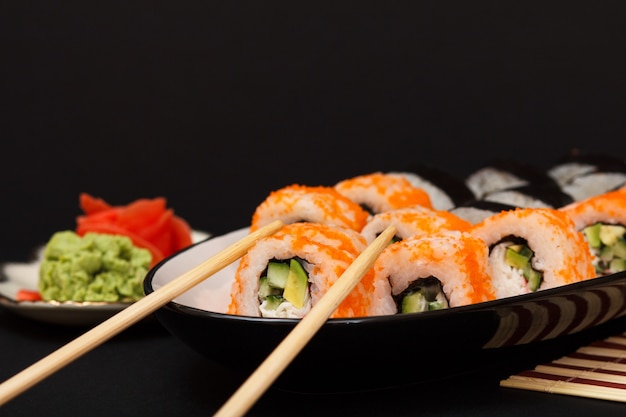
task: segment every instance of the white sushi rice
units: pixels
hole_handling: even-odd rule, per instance
[[[562,187],[571,182],[575,178],[579,176],[587,174],[592,172],[597,168],[594,166],[589,164],[577,163],[573,162],[571,163],[565,163],[557,165],[547,171],[547,174],[556,181],[558,185]]]
[[[494,211],[475,207],[467,206],[460,206],[450,210],[452,213],[469,222],[472,224],[476,224],[480,222],[490,216],[494,214]]]
[[[309,296],[305,304],[302,308],[297,308],[291,303],[287,301],[282,302],[274,309],[267,309],[267,301],[263,301],[259,307],[260,312],[262,317],[271,318],[301,318],[309,312],[311,308],[311,300]]]
[[[614,172],[596,172],[574,177],[567,183],[562,186],[563,191],[570,195],[576,201],[580,201],[609,191],[618,189],[626,184],[626,173]]]
[[[528,284],[521,269],[510,266],[505,262],[506,248],[512,244],[511,242],[504,242],[494,246],[491,251],[489,257],[489,261],[491,265],[493,273],[493,284],[496,290],[496,297],[499,298],[529,293]],[[534,264],[531,265],[536,269],[540,266],[533,256]]]
[[[517,207],[528,207],[539,208],[539,207],[548,208],[552,206],[538,199],[515,190],[502,190],[485,195],[483,200],[505,204]]]
[[[484,167],[469,175],[465,180],[466,184],[474,194],[476,199],[482,199],[485,195],[496,191],[519,186],[527,185],[528,181],[513,174],[493,167]]]

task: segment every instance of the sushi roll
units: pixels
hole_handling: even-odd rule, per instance
[[[354,242],[351,236],[339,237],[338,229],[331,234],[326,230],[315,233],[312,226],[304,232],[296,227],[286,226],[275,234],[260,240],[252,246],[241,259],[236,271],[231,290],[231,299],[228,309],[229,314],[271,318],[303,318],[358,256],[349,248]],[[392,304],[384,305],[385,298],[380,296],[374,285],[373,272],[368,272],[341,303],[330,317],[335,318],[358,317],[372,315],[383,314],[394,309]]]
[[[474,224],[478,223],[490,216],[499,212],[509,210],[513,210],[518,207],[513,205],[499,202],[480,200],[473,200],[449,210],[449,211],[462,219]]]
[[[489,258],[491,277],[497,298],[501,298],[534,292],[596,277],[592,256],[582,233],[576,230],[574,222],[567,214],[557,209],[543,208],[517,208],[497,213],[470,228],[470,233],[484,241],[489,250]]]
[[[349,228],[359,232],[365,224],[369,215],[361,206],[338,192],[333,187],[321,186],[311,186],[292,184],[271,192],[256,208],[251,219],[250,230],[253,231],[276,220],[280,220],[286,224],[298,222],[306,222],[319,223]]]
[[[574,201],[578,201],[623,187],[626,183],[626,160],[610,155],[587,153],[574,149],[564,158],[548,170],[548,174],[557,182],[562,190],[571,196]]]
[[[466,232],[456,231],[445,231],[402,240],[386,247],[375,262],[373,268],[375,276],[374,280],[380,287],[387,280],[398,314],[422,312],[472,304],[496,299],[489,276],[488,250],[483,241]]]
[[[428,194],[425,190],[413,186],[407,179],[400,175],[381,173],[383,172],[375,172],[346,179],[339,182],[334,185],[336,191],[363,207],[370,214],[374,214],[390,210],[417,205],[432,208],[432,203]]]
[[[431,166],[414,164],[405,170],[388,172],[390,174],[401,175],[408,179],[414,187],[423,189],[428,193],[432,203],[433,208],[439,210],[448,210],[474,198],[473,193],[462,180],[447,172]]]
[[[508,204],[517,207],[542,208],[559,208],[573,202],[573,198],[554,183],[548,183],[546,184],[529,184],[503,189],[488,193],[482,197],[483,200]]]
[[[466,230],[471,227],[471,223],[463,219],[448,211],[442,210],[435,210],[420,206],[415,206],[383,212],[373,215],[368,222],[362,229],[361,233],[369,244],[390,225],[396,226],[396,234],[393,240],[396,241],[421,235],[435,233],[445,230]]]
[[[465,182],[468,187],[473,193],[475,199],[482,199],[488,194],[498,191],[532,184],[535,185],[545,185],[549,184],[556,185],[553,179],[543,170],[533,165],[513,160],[495,160],[483,167],[475,171],[466,177]]]
[[[560,209],[571,217],[574,222],[576,229],[582,231],[593,254],[596,273],[600,275],[605,275],[626,270],[626,187],[618,190],[591,197],[564,207]]]

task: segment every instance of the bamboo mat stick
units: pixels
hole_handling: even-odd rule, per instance
[[[186,272],[162,287],[147,295],[67,344],[0,384],[0,406],[7,402],[61,368],[150,314],[191,288],[238,259],[258,240],[274,233],[284,225],[280,220],[276,220],[241,239],[190,270]]]
[[[319,329],[372,266],[379,254],[390,242],[396,231],[393,225],[387,227],[355,260],[317,303],[300,321],[287,336],[217,412],[214,416],[229,417],[242,416],[249,410],[256,401],[269,387]]]
[[[567,357],[562,357],[551,362],[557,364],[578,366],[582,366],[586,367],[590,369],[600,368],[613,371],[626,372],[626,364],[617,362],[609,362],[601,360],[592,360],[582,359]]]
[[[626,402],[626,394],[623,389],[615,388],[608,386],[595,386],[566,381],[543,380],[541,379],[516,376],[512,376],[501,382],[500,386],[550,393],[584,397],[621,402]]]
[[[604,348],[589,346],[585,346],[587,347],[582,347],[577,350],[578,353],[581,353],[598,356],[603,356],[615,358],[622,358],[626,357],[626,351],[622,349],[616,349]]]
[[[555,366],[545,365],[539,365],[535,367],[535,371],[541,373],[549,374],[557,376],[573,378],[579,378],[604,382],[611,382],[621,384],[626,384],[626,375],[602,372],[601,368],[583,370],[579,369],[563,368]]]
[[[605,340],[608,342],[616,343],[617,344],[626,345],[626,337],[623,335],[619,336],[615,336],[609,337]]]

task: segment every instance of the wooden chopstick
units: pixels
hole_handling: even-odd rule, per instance
[[[329,289],[326,293],[300,321],[264,361],[217,412],[213,417],[231,417],[240,416],[246,413],[256,401],[269,387],[319,329],[372,266],[378,256],[391,240],[397,230],[391,224],[364,250]]]
[[[279,219],[269,224],[251,233],[190,270],[184,273],[167,284],[142,298],[72,341],[0,384],[0,406],[7,402],[61,368],[158,309],[191,288],[238,259],[258,240],[274,233],[284,225]]]

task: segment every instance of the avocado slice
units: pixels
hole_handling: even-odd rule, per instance
[[[299,261],[295,259],[290,259],[288,274],[286,281],[283,297],[295,307],[300,308],[304,307],[308,294],[308,275]]]
[[[619,225],[613,225],[605,224],[600,227],[599,237],[602,243],[608,246],[614,245],[620,237],[621,238],[626,232],[626,227]]]

